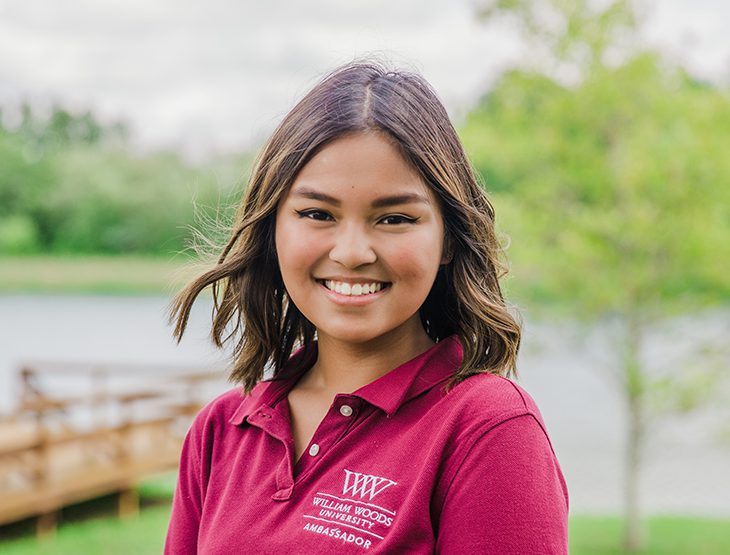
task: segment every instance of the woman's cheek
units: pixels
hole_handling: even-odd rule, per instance
[[[407,243],[393,259],[397,261],[398,272],[403,280],[429,280],[435,277],[441,261],[441,242],[438,237],[434,237],[428,236],[420,238],[415,238]],[[430,290],[431,283],[426,284]]]
[[[304,222],[289,220],[280,224],[277,228],[276,242],[281,264],[289,266],[299,266],[311,257],[313,250],[318,242]]]

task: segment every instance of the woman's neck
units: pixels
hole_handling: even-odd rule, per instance
[[[316,362],[299,383],[300,387],[329,394],[350,393],[377,379],[396,367],[415,357],[435,344],[423,329],[422,324],[418,320],[415,325],[407,323],[400,328],[385,335],[364,343],[352,343],[339,340],[323,334],[318,334],[318,357]]]

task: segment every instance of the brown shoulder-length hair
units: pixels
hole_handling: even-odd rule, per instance
[[[420,318],[428,335],[435,341],[456,333],[465,351],[462,364],[452,378],[450,386],[475,373],[515,374],[522,327],[506,306],[498,280],[508,272],[495,231],[493,207],[482,188],[440,100],[428,83],[415,72],[389,70],[379,62],[363,61],[345,64],[324,77],[284,118],[260,152],[254,164],[245,195],[236,213],[229,239],[218,256],[217,263],[180,291],[169,305],[169,323],[175,323],[174,336],[181,341],[193,303],[202,290],[211,284],[214,303],[211,337],[218,348],[237,335],[229,381],[242,384],[247,393],[262,379],[268,366],[276,378],[296,347],[311,348],[317,330],[288,298],[279,269],[274,240],[276,209],[303,166],[327,143],[348,134],[369,131],[381,132],[390,138],[440,200],[450,261],[441,267],[430,292],[420,310]],[[224,331],[233,320],[233,329],[224,338]]]

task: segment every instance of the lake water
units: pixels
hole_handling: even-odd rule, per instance
[[[169,298],[150,296],[128,297],[100,296],[0,295],[0,413],[11,410],[18,390],[17,370],[22,361],[41,360],[160,364],[172,369],[193,367],[220,368],[220,380],[203,393],[208,398],[231,387],[226,382],[226,355],[214,349],[208,339],[212,300],[199,298],[191,314],[188,331],[180,346],[175,343],[163,316]],[[519,363],[521,384],[535,398],[542,412],[570,489],[572,513],[614,513],[620,510],[624,416],[622,400],[608,370],[615,359],[609,326],[598,326],[581,335],[578,326],[527,321]],[[689,414],[654,419],[642,481],[642,503],[647,512],[730,516],[730,443],[721,441],[720,428],[729,428],[728,414],[722,406]],[[730,329],[730,311],[718,311],[693,320],[675,321],[672,331],[650,337],[645,353],[648,361],[676,360],[697,341],[696,337],[713,333],[721,342]]]

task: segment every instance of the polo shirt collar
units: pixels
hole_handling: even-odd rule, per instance
[[[294,385],[303,374],[311,368],[317,358],[317,345],[316,340],[310,348],[300,347],[286,362],[280,372],[279,377],[258,383],[253,389],[250,394],[245,397],[229,421],[231,424],[238,425],[243,424],[247,417],[263,407],[273,407]]]
[[[461,364],[463,351],[457,335],[450,335],[419,355],[395,368],[379,378],[352,393],[352,395],[360,398],[384,411],[388,416],[392,416],[405,403],[451,377]],[[248,416],[264,406],[272,407],[285,396],[298,380],[316,362],[317,352],[316,341],[310,349],[301,348],[293,354],[282,369],[281,375],[286,377],[261,382],[243,400],[229,421],[232,425],[242,425]]]
[[[359,397],[384,411],[389,417],[396,413],[399,408],[407,402],[451,377],[461,364],[463,354],[461,345],[456,335],[451,335],[414,358],[404,363],[372,382],[355,391],[351,395]]]

